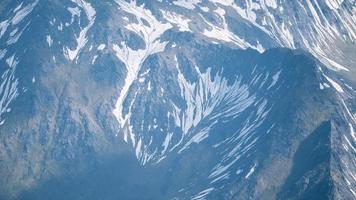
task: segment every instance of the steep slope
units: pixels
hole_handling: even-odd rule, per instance
[[[214,66],[230,63],[230,68],[213,67],[217,73],[233,87],[237,77],[241,78],[240,85],[249,84],[249,90],[256,100],[234,117],[215,119],[212,124],[209,115],[194,128],[188,131],[188,139],[183,141],[180,148],[166,153],[163,160],[154,152],[142,151],[149,156],[138,157],[139,160],[151,156],[158,161],[152,164],[135,162],[138,151],[119,155],[98,157],[91,165],[87,160],[76,159],[86,164],[87,168],[75,168],[72,173],[67,172],[52,179],[43,178],[43,184],[22,194],[24,198],[37,199],[49,198],[54,199],[86,199],[95,198],[115,199],[121,197],[128,199],[191,199],[196,198],[223,199],[276,198],[279,194],[285,200],[296,196],[288,190],[304,191],[301,195],[308,196],[316,194],[310,185],[330,185],[330,200],[333,195],[338,195],[334,188],[347,186],[342,182],[336,182],[333,176],[348,178],[347,173],[352,173],[352,170],[344,171],[333,166],[332,155],[339,156],[331,145],[332,134],[348,136],[347,132],[333,132],[336,126],[334,122],[322,123],[326,120],[342,119],[335,109],[336,97],[333,97],[334,89],[320,89],[320,78],[325,79],[314,60],[305,55],[287,50],[269,50],[261,55],[253,51],[236,51],[210,45],[211,53],[222,52],[214,56],[208,54],[199,58]],[[135,132],[135,137],[141,140],[141,149],[157,148],[163,149],[180,143],[172,139],[166,146],[160,142],[160,138],[164,139],[170,134],[159,130],[167,125],[165,117],[169,107],[161,102],[167,98],[159,94],[161,90],[152,89],[152,97],[146,93],[135,96],[147,105],[133,103],[132,119],[138,119],[137,115],[145,113],[145,117],[133,123],[132,127],[138,127],[137,123],[151,123],[156,119],[157,127],[149,131]],[[315,151],[318,164],[325,170],[317,169],[307,163],[306,156]],[[209,128],[208,136],[199,141],[189,143],[190,139],[202,134],[205,127]],[[170,83],[168,71],[156,70],[152,67],[150,73],[160,75],[164,74],[165,80]],[[84,142],[69,152],[81,156],[83,155],[75,149],[86,147],[90,147],[94,144]],[[302,179],[309,170],[315,173],[318,179]],[[277,80],[266,75],[274,71],[281,71]],[[340,193],[346,198],[352,199],[349,188]],[[264,107],[258,106],[261,97],[266,100],[264,104],[268,111],[262,112]],[[158,54],[153,60],[167,59],[167,55]],[[153,131],[157,131],[154,139],[145,141]],[[66,162],[68,169],[80,165]],[[257,75],[245,78],[240,72]],[[181,94],[171,93],[165,88],[166,95],[172,96]],[[228,102],[227,106],[232,109],[235,102]],[[311,150],[317,148],[318,143],[326,149]],[[152,83],[152,88],[165,85]],[[163,65],[175,71],[175,66]],[[243,63],[241,68],[232,63]],[[241,106],[247,101],[237,101]],[[117,144],[117,148],[123,148],[123,144]],[[346,161],[352,167],[352,159]],[[301,172],[295,172],[299,168],[305,169]],[[100,137],[97,132],[91,137]],[[160,112],[160,116],[155,116],[154,112]],[[90,141],[89,137],[79,141]],[[222,55],[226,55],[225,59],[219,60]],[[141,111],[150,108],[151,112]],[[148,80],[160,80],[154,77]],[[179,131],[173,133],[180,136]],[[141,193],[135,194],[136,189]],[[153,62],[158,66],[160,62]],[[103,187],[96,188],[96,184]],[[269,108],[269,102],[273,102]],[[76,124],[69,121],[68,124]],[[63,138],[69,137],[63,134]],[[216,76],[214,80],[219,80]]]
[[[257,49],[265,49],[274,46],[282,46],[290,48],[304,48],[320,59],[323,63],[340,70],[347,70],[346,67],[354,68],[355,62],[352,57],[355,45],[351,42],[355,40],[355,8],[354,1],[340,1],[303,0],[295,1],[259,0],[231,1],[221,1],[217,0],[207,1],[191,1],[179,0],[172,3],[187,10],[195,10],[198,14],[202,19],[209,17],[216,17],[218,27],[220,19],[227,22],[223,32],[235,34],[246,44],[257,45]],[[204,35],[213,37],[218,40],[224,40],[218,33],[212,34],[216,28],[212,26],[213,30],[203,32]],[[183,15],[189,19],[189,15]],[[348,57],[348,61],[342,60]]]
[[[67,1],[54,0],[49,2],[39,0],[29,2],[13,1],[7,5],[7,12],[1,12],[0,27],[0,150],[0,198],[45,199],[206,199],[292,199],[296,196],[311,197],[321,191],[326,191],[329,199],[353,199],[355,195],[356,148],[355,119],[354,45],[354,7],[352,1],[307,1],[285,2],[264,1],[240,3],[221,1],[166,1],[162,2],[90,1],[79,0]],[[273,47],[303,48],[305,50],[292,50]]]
[[[332,199],[332,181],[330,177],[331,148],[330,138],[331,126],[331,121],[323,123],[301,143],[296,152],[293,161],[297,165],[294,165],[288,178],[281,191],[280,199],[292,198],[297,199]],[[303,162],[303,166],[299,164]]]

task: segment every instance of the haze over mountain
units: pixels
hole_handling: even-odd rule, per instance
[[[141,199],[197,199],[356,199],[356,42],[356,2],[352,0],[143,0],[134,1],[113,0],[1,0],[0,8],[0,199]]]

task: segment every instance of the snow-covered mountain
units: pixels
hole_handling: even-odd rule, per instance
[[[354,0],[243,0],[239,1],[225,0],[130,1],[118,0],[43,0],[13,1],[3,0],[0,6],[0,173],[0,199],[316,199],[356,199],[356,107],[355,103],[356,71],[356,6]]]

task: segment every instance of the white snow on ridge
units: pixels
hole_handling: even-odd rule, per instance
[[[125,25],[125,28],[135,33],[143,39],[145,43],[144,49],[132,50],[125,42],[121,42],[121,44],[114,44],[112,47],[116,55],[125,65],[127,72],[124,84],[122,88],[113,112],[122,129],[129,120],[131,115],[123,115],[123,105],[130,88],[134,81],[136,80],[142,64],[148,56],[160,52],[164,50],[167,42],[161,42],[159,39],[164,32],[173,27],[169,24],[160,22],[156,18],[151,12],[151,11],[144,8],[144,6],[138,6],[133,2],[129,3],[122,1],[116,1],[120,9],[137,17],[138,23],[129,23]],[[136,141],[134,134],[131,129],[130,134],[130,138],[133,145],[136,149],[136,154],[138,157],[142,157],[142,163],[145,163],[150,158],[148,155],[141,152],[141,144]],[[126,135],[125,138],[129,138]],[[131,103],[133,104],[134,99]]]
[[[212,76],[210,67],[205,73],[201,73],[197,66],[195,70],[198,74],[199,79],[197,83],[189,83],[189,81],[185,79],[184,75],[181,73],[177,61],[177,66],[179,85],[181,89],[181,94],[188,107],[184,110],[178,109],[174,110],[173,115],[177,124],[176,125],[182,129],[183,133],[182,137],[189,138],[183,145],[179,151],[181,152],[188,148],[193,143],[199,143],[203,140],[208,137],[209,129],[215,124],[212,123],[207,127],[193,134],[189,131],[196,126],[204,119],[208,119],[212,120],[218,118],[220,119],[232,117],[237,117],[239,113],[244,110],[252,104],[254,97],[250,95],[246,86],[240,85],[240,81],[235,81],[232,85],[228,85],[227,80],[218,74],[213,77]]]
[[[12,55],[12,56],[6,59],[6,61],[7,65],[11,68],[14,68],[18,63],[19,62],[15,59],[15,55]]]
[[[201,6],[200,9],[205,12],[209,12],[210,8],[209,10],[209,7],[207,7]]]
[[[5,56],[7,52],[7,50],[5,49],[0,49],[0,60],[2,60]]]
[[[93,58],[91,63],[92,65],[95,64],[96,61],[98,57],[98,55],[95,55]]]
[[[22,21],[28,14],[30,14],[39,1],[40,0],[35,0],[33,3],[29,4],[22,8],[14,9],[16,10],[15,15],[12,19],[11,22],[12,25],[16,25]]]
[[[76,17],[80,18],[81,14],[81,10],[77,7],[73,7],[72,9],[72,7],[68,7],[67,9],[71,14],[71,19],[70,23],[71,25],[74,21],[75,16]]]
[[[264,51],[264,49],[260,44],[256,46],[252,45],[229,30],[229,28],[225,18],[225,10],[220,7],[218,7],[215,11],[216,14],[219,15],[222,20],[221,25],[217,26],[213,24],[207,20],[201,15],[200,15],[204,21],[208,26],[208,28],[203,31],[202,34],[207,37],[213,39],[215,39],[219,41],[223,41],[225,42],[232,43],[243,49],[250,48],[254,49],[260,52],[260,53]]]
[[[227,80],[220,75],[219,73],[213,76],[209,67],[206,72],[202,73],[197,66],[194,71],[198,74],[199,80],[194,83],[190,83],[184,76],[180,70],[177,58],[175,57],[177,71],[178,73],[178,82],[181,89],[181,96],[186,104],[183,109],[173,103],[172,107],[173,109],[168,116],[172,116],[177,127],[179,127],[182,131],[180,140],[168,148],[167,152],[170,152],[177,148],[179,153],[187,149],[194,143],[199,143],[209,136],[209,132],[212,127],[216,123],[216,119],[234,118],[253,103],[254,97],[248,93],[247,87],[243,85],[237,80],[229,85],[227,84]],[[166,152],[167,146],[170,142],[172,135],[168,134],[164,142],[164,152]],[[196,130],[202,120],[208,120],[210,125]],[[147,152],[154,155],[154,158],[159,160],[163,155],[159,155],[154,152]],[[221,178],[227,178],[226,174]]]
[[[101,51],[105,49],[106,47],[106,45],[104,44],[100,44],[97,48],[98,51]]]
[[[227,23],[225,17],[225,10],[219,7],[214,11],[221,19],[221,24],[217,26],[212,23],[199,13],[200,17],[207,26],[204,30],[196,32],[197,34],[201,34],[209,39],[216,40],[212,43],[216,43],[215,41],[230,43],[232,43],[239,47],[244,49],[248,48],[252,48],[262,53],[265,50],[261,44],[253,45],[249,43],[235,34],[230,31]],[[175,12],[170,11],[160,10],[164,18],[172,24],[176,25],[179,29],[179,31],[183,32],[185,31],[190,32],[194,31],[189,27],[189,23],[195,20],[188,18],[188,16],[181,15]],[[189,4],[185,1],[174,1],[173,4],[182,4],[179,6],[189,9],[193,9],[200,1],[195,2],[189,1]],[[232,3],[227,2],[223,1],[219,1],[215,0],[214,2],[224,5],[232,5]],[[197,31],[197,29],[193,30]]]
[[[237,14],[265,33],[281,46],[291,48],[303,48],[309,51],[327,66],[334,70],[349,70],[341,64],[343,58],[342,53],[334,53],[333,44],[343,42],[350,45],[350,40],[355,42],[356,36],[356,18],[351,14],[355,9],[354,7],[350,13],[347,9],[339,9],[344,0],[331,0],[321,1],[313,0],[297,1],[297,6],[291,7],[288,3],[275,0],[261,0],[254,2],[250,0],[243,0],[244,7],[240,7],[232,0],[210,0],[209,2],[215,4],[218,8],[235,10]],[[290,12],[297,12],[299,15],[303,15],[311,22],[306,24],[305,22],[294,15],[285,15]],[[328,10],[324,9],[324,5],[332,9],[332,16],[328,15]],[[223,33],[218,34],[217,30],[213,30],[212,38],[214,35],[222,37]],[[339,31],[345,29],[347,33]]]
[[[91,6],[91,4],[83,0],[71,0],[75,3],[81,8],[83,9],[86,14],[87,18],[89,22],[88,25],[81,30],[78,37],[76,37],[76,41],[77,45],[75,49],[73,50],[67,47],[64,49],[64,53],[65,57],[71,61],[72,61],[78,58],[78,55],[83,47],[85,46],[88,41],[87,37],[87,33],[93,25],[95,21],[95,17],[96,13],[95,9]]]
[[[13,13],[15,13],[20,9],[22,8],[23,2],[21,2],[13,11]]]
[[[6,43],[8,45],[14,44],[19,40],[22,35],[24,31],[27,27],[29,24],[30,23],[26,24],[24,28],[23,27],[21,31],[19,31],[16,29],[12,32],[10,33],[9,38]]]
[[[113,49],[115,52],[117,57],[124,63],[127,70],[127,74],[125,80],[124,86],[123,86],[115,107],[114,114],[122,127],[126,124],[127,118],[122,115],[123,104],[126,97],[129,89],[132,84],[136,79],[141,66],[145,59],[150,55],[163,51],[167,43],[168,42],[163,42],[163,43],[158,40],[163,33],[170,28],[171,28],[171,24],[163,24],[156,19],[149,10],[146,9],[142,6],[136,6],[135,2],[128,3],[120,1],[117,1],[121,9],[122,9],[126,12],[134,14],[136,16],[139,23],[138,24],[132,23],[125,26],[128,30],[134,32],[142,38],[145,42],[145,49],[134,50],[127,46],[125,42],[123,42],[119,45],[115,44],[113,45]],[[141,19],[145,20],[149,23],[148,27]]]
[[[73,7],[68,7],[67,9],[71,14],[73,19],[74,16],[80,17],[81,11],[78,7],[75,7],[71,8]]]
[[[324,74],[323,73],[324,76],[327,80],[338,92],[343,93],[344,91],[340,85],[335,81],[329,77]]]
[[[9,24],[8,20],[6,20],[1,22],[0,23],[0,38],[2,38],[2,37],[6,31],[9,25]]]
[[[14,55],[12,56],[6,60],[7,64],[10,66],[7,70],[3,71],[5,72],[1,75],[0,80],[0,125],[3,125],[5,121],[3,115],[8,112],[11,111],[10,105],[13,100],[19,95],[18,88],[18,83],[19,83],[17,78],[15,78],[15,72],[18,62],[15,58],[15,55]]]
[[[338,9],[343,2],[345,0],[325,0],[326,5],[331,9]]]
[[[255,166],[253,166],[245,177],[245,179],[247,179],[254,173],[256,166],[256,164],[253,165]]]
[[[168,133],[165,138],[163,144],[163,148],[165,149],[163,149],[161,154],[164,155],[166,152],[169,146],[171,140],[173,136],[173,133]]]
[[[84,11],[89,21],[90,21],[94,19],[96,15],[96,11],[95,10],[91,5],[91,4],[83,0],[73,0],[71,1],[77,4],[77,5],[83,9],[84,9]]]
[[[50,35],[48,35],[46,36],[46,40],[47,42],[49,47],[51,47],[53,43],[53,40]]]
[[[142,145],[142,141],[140,138],[135,148],[135,151],[136,157],[139,157],[137,158],[141,157],[142,153],[141,152]]]
[[[161,11],[165,19],[169,21],[171,24],[175,24],[179,29],[179,31],[184,32],[192,32],[189,27],[190,19],[186,18],[183,16],[173,12],[167,11]]]
[[[278,71],[274,76],[273,74],[271,86],[270,84],[268,88],[267,89],[267,90],[273,87],[277,82],[279,78],[281,71],[282,70]]]
[[[202,200],[206,199],[206,196],[210,194],[214,189],[213,187],[211,188],[209,188],[204,190],[200,192],[196,195],[191,198],[191,200]]]
[[[177,6],[178,6],[191,10],[195,9],[195,7],[199,2],[200,4],[201,0],[176,0],[172,2],[174,3],[173,4]]]
[[[3,125],[5,123],[4,114],[11,111],[10,105],[12,101],[18,97],[19,93],[18,86],[19,82],[15,75],[16,68],[19,62],[14,54],[6,58],[7,50],[7,49],[0,50],[0,60],[5,58],[5,62],[8,66],[3,72],[0,77],[0,125]],[[39,0],[36,0],[24,6],[22,2],[12,11],[13,15],[6,20],[0,23],[0,39],[4,36],[8,29],[11,28],[11,32],[8,33],[8,37],[5,45],[12,45],[16,43],[20,38],[23,33],[30,23],[29,21],[22,27],[19,26],[22,21],[31,13],[37,4],[38,4]]]
[[[274,8],[272,9],[276,9],[278,5],[276,1],[277,0],[262,0],[266,2],[264,3],[269,7]]]
[[[351,123],[347,124],[349,125],[350,133],[353,143],[353,145],[354,143],[356,147],[356,133]],[[356,152],[355,148],[353,148],[355,152]]]
[[[265,119],[270,108],[267,104],[266,100],[262,99],[256,102],[255,97],[249,93],[248,86],[242,85],[238,79],[233,83],[228,84],[226,79],[219,73],[212,75],[210,67],[203,73],[196,66],[194,73],[197,73],[198,81],[193,84],[185,78],[179,67],[178,59],[175,57],[176,66],[178,74],[178,83],[181,90],[181,96],[186,104],[183,108],[173,103],[170,112],[166,115],[170,117],[182,131],[179,141],[172,144],[173,132],[165,133],[162,142],[162,151],[152,151],[149,149],[155,149],[149,145],[156,145],[156,141],[152,143],[152,137],[148,139],[141,135],[136,135],[132,130],[130,125],[124,136],[126,142],[131,141],[136,153],[137,158],[143,165],[151,161],[159,162],[167,156],[167,153],[176,149],[179,153],[189,148],[192,143],[199,143],[208,137],[211,128],[217,121],[217,119],[229,119],[238,117],[240,113],[253,104],[257,108],[256,112],[251,114],[256,116],[254,121],[247,121],[243,127],[226,140],[226,144],[234,142],[233,148],[227,150],[227,155],[221,163],[214,168],[209,178],[214,182],[225,179],[229,177],[228,171],[239,159],[243,155],[249,152],[259,138],[253,132]],[[123,48],[118,46],[113,46],[119,53],[118,57],[124,60],[124,63],[138,62],[132,59],[125,60],[121,55],[131,55],[137,58],[139,51],[134,51],[126,54],[115,48]],[[130,120],[131,114],[122,117],[124,124],[129,124]],[[200,122],[204,120],[209,123],[209,126],[199,127]],[[277,74],[274,81],[278,80]],[[131,84],[131,80],[126,82]],[[156,123],[152,127],[156,127]],[[133,66],[138,66],[137,63]],[[149,143],[143,141],[150,141]],[[174,134],[180,134],[175,132]]]
[[[305,14],[311,22],[301,29],[299,24],[292,15],[279,20],[277,16],[278,13],[289,13],[289,8],[275,0],[262,0],[258,2],[246,1],[246,7],[238,7],[233,0],[190,1],[182,0],[176,1],[172,3],[186,9],[166,10],[158,10],[157,16],[164,17],[162,21],[158,20],[152,12],[143,5],[139,6],[135,1],[129,2],[116,0],[121,12],[130,14],[122,17],[125,29],[138,35],[145,43],[145,47],[140,49],[133,49],[125,41],[119,41],[111,46],[117,58],[122,61],[125,66],[126,72],[125,79],[119,95],[113,112],[124,132],[124,140],[133,145],[137,157],[142,164],[152,160],[156,161],[164,157],[166,153],[176,149],[180,152],[188,148],[191,144],[200,142],[207,138],[211,127],[207,127],[197,130],[200,122],[206,119],[214,126],[214,119],[220,118],[231,113],[238,114],[238,109],[242,110],[255,102],[257,121],[246,121],[246,125],[234,133],[236,139],[230,138],[224,144],[233,143],[237,145],[227,150],[228,156],[224,157],[224,161],[211,172],[211,178],[217,181],[228,176],[227,172],[240,157],[244,155],[252,149],[258,139],[254,132],[264,119],[270,109],[266,101],[260,99],[257,104],[255,98],[242,86],[236,81],[233,89],[226,87],[224,78],[218,76],[213,78],[209,71],[202,73],[197,68],[196,72],[201,79],[194,83],[187,81],[178,68],[178,78],[183,100],[187,102],[186,109],[173,104],[171,114],[177,127],[182,128],[181,139],[176,144],[171,141],[173,137],[172,133],[167,131],[160,139],[162,146],[156,151],[149,147],[148,141],[152,142],[155,138],[143,138],[143,136],[137,135],[132,131],[130,106],[127,114],[123,114],[123,105],[134,105],[135,98],[128,103],[127,97],[130,92],[130,88],[135,81],[148,85],[142,87],[149,92],[151,88],[151,82],[140,76],[141,65],[150,55],[164,51],[167,42],[160,41],[160,37],[169,29],[175,27],[182,32],[194,32],[215,43],[228,43],[238,48],[253,48],[263,53],[266,40],[254,40],[250,43],[250,38],[246,39],[233,32],[232,23],[228,23],[228,17],[239,15],[256,27],[269,38],[273,39],[275,45],[290,48],[305,48],[324,62],[328,62],[336,68],[343,70],[348,70],[330,58],[323,47],[327,44],[326,40],[333,40],[338,34],[337,29],[334,25],[326,23],[317,1],[303,1],[300,5],[298,14]],[[320,90],[331,86],[339,92],[343,92],[343,87],[329,77],[325,77],[324,82],[319,85]],[[199,8],[194,15],[186,15],[183,11],[188,12],[196,7],[204,4],[203,11],[209,9],[214,20],[209,19],[208,14],[204,14]],[[278,81],[281,71],[268,77],[261,77],[268,81],[273,78],[268,88],[272,88]],[[241,108],[233,104],[238,97],[232,95],[234,89],[240,92]],[[193,23],[194,19],[190,16],[198,17],[203,25],[198,27]],[[227,113],[215,114],[214,109],[223,107]],[[226,92],[224,98],[214,94],[215,90]],[[127,16],[137,17],[135,22],[131,22]],[[160,127],[150,124],[148,129],[152,130]],[[213,100],[206,100],[206,93],[212,96]],[[107,47],[99,45],[96,50],[101,50]],[[263,13],[264,19],[260,19],[260,13]],[[177,44],[172,44],[173,49]],[[260,82],[258,77],[255,82]],[[345,22],[347,26],[351,22]],[[339,0],[328,0],[335,2]],[[174,139],[178,138],[174,134]]]
[[[322,49],[318,46],[314,46],[308,49],[313,55],[314,55],[318,58],[319,58],[320,61],[327,66],[331,66],[333,70],[337,70],[338,71],[342,70],[346,71],[350,71],[349,69],[345,67],[333,60],[327,57],[324,53]]]
[[[163,17],[172,24],[176,25],[180,31],[197,31],[196,34],[201,34],[216,43],[223,42],[235,44],[239,48],[253,48],[260,52],[264,52],[265,41],[260,42],[256,40],[252,42],[247,40],[230,30],[225,18],[225,13],[228,8],[237,12],[229,12],[229,15],[237,14],[273,39],[279,46],[296,49],[301,47],[308,50],[325,64],[335,70],[349,70],[341,64],[340,56],[333,53],[331,48],[324,48],[332,45],[338,40],[343,40],[342,35],[338,30],[339,25],[347,30],[346,37],[353,41],[356,37],[356,19],[348,13],[342,9],[337,9],[334,13],[335,20],[328,20],[322,5],[326,5],[332,8],[337,7],[344,1],[340,0],[314,1],[308,0],[296,3],[295,12],[306,16],[312,22],[307,24],[299,22],[297,18],[293,15],[284,15],[280,16],[281,12],[286,13],[290,12],[290,8],[288,3],[282,3],[276,0],[261,0],[256,2],[249,0],[244,1],[244,7],[240,7],[232,0],[210,0],[204,2],[200,0],[186,1],[188,0],[176,0],[172,4],[191,10],[200,7],[206,11],[207,6],[214,4],[215,9],[211,8],[210,11],[219,16],[221,20],[219,25],[217,25],[197,11],[195,15],[189,15],[181,14],[179,9],[173,12],[171,11],[161,10]],[[190,21],[195,21],[192,16],[197,17],[205,22],[207,28],[196,27],[193,23],[189,26]],[[278,20],[277,15],[282,18]]]
[[[248,107],[253,104],[255,97],[249,94],[248,87],[243,85],[237,80],[229,85],[227,80],[218,73],[213,76],[210,69],[203,73],[196,66],[195,71],[198,75],[199,79],[197,83],[190,83],[184,76],[179,68],[178,60],[176,58],[179,86],[181,89],[181,96],[187,104],[183,109],[173,103],[172,108],[168,115],[172,117],[177,127],[180,127],[182,131],[179,143],[171,143],[173,136],[172,132],[166,133],[162,141],[162,151],[150,151],[150,145],[156,145],[156,142],[152,143],[152,137],[149,143],[143,141],[149,141],[143,137],[134,133],[130,124],[130,110],[126,116],[122,116],[122,104],[125,99],[124,92],[128,92],[130,86],[137,78],[138,72],[131,69],[139,70],[141,61],[133,58],[141,58],[145,49],[134,51],[123,44],[120,46],[115,44],[113,48],[120,60],[132,67],[127,69],[128,73],[125,80],[125,84],[121,92],[115,112],[120,111],[119,113],[114,113],[124,130],[124,138],[126,142],[131,142],[135,150],[135,153],[138,159],[143,165],[150,161],[160,162],[165,157],[167,153],[175,149],[181,152],[188,148],[191,144],[200,142],[207,138],[211,127],[215,124],[217,119],[235,118]],[[209,126],[199,130],[195,129],[203,119],[211,122]],[[264,116],[264,108],[259,109],[259,115]],[[156,119],[153,128],[157,128]],[[226,174],[221,178],[227,178]],[[132,106],[134,99],[130,103]]]
[[[230,172],[235,165],[242,157],[251,153],[251,151],[260,137],[260,135],[256,135],[256,130],[265,120],[271,108],[272,107],[266,103],[268,102],[264,99],[260,99],[258,100],[254,100],[253,106],[258,108],[255,112],[251,112],[247,118],[243,126],[237,130],[228,138],[221,142],[219,142],[213,147],[220,148],[223,152],[221,161],[214,167],[208,178],[212,180],[211,183],[223,180],[226,177],[228,177]],[[273,128],[273,124],[269,130],[264,134],[267,134]]]

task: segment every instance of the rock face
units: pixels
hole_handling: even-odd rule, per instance
[[[355,3],[351,0],[313,0],[277,1],[273,0],[225,1],[213,0],[143,1],[131,2],[120,0],[91,1],[87,0],[43,0],[19,1],[2,1],[0,8],[0,199],[279,199],[356,199],[356,100],[356,59],[356,32]]]

